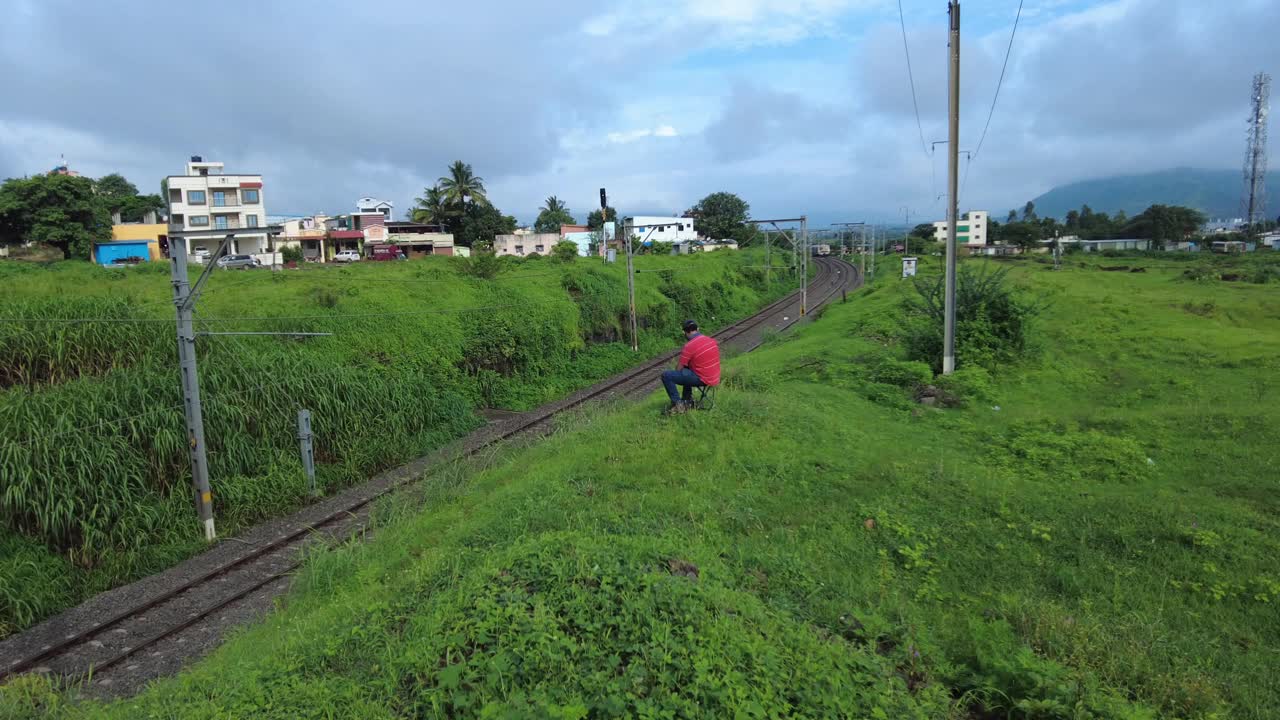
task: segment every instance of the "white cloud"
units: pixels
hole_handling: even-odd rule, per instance
[[[620,132],[611,132],[606,135],[608,142],[615,144],[629,144],[649,137],[668,138],[678,137],[678,131],[672,125],[660,125],[654,128],[645,128]]]
[[[855,12],[887,6],[886,0],[624,0],[619,6],[587,20],[581,27],[583,33],[592,36],[614,36],[634,45],[660,43],[663,38],[680,38],[671,45],[686,48],[707,44],[741,47],[787,43],[813,35],[836,33],[841,18]]]

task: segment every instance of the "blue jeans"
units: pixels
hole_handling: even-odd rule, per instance
[[[661,380],[673,405],[682,399],[676,386],[683,386],[683,401],[687,404],[692,403],[693,393],[693,388],[706,385],[691,369],[686,368],[681,370],[669,370],[662,373]]]

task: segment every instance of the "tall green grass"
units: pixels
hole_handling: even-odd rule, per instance
[[[478,425],[475,407],[530,408],[635,363],[619,331],[626,311],[623,269],[590,261],[503,261],[497,278],[485,279],[458,274],[456,261],[435,257],[422,261],[311,268],[288,273],[215,273],[196,309],[201,330],[331,332],[323,338],[212,336],[197,341],[215,514],[224,533],[306,502],[294,435],[297,408],[312,410],[321,487],[332,491],[441,445]],[[39,268],[6,262],[0,269],[10,300],[0,311],[0,519],[0,539],[28,548],[31,541],[59,560],[36,565],[68,568],[72,576],[56,593],[10,590],[0,597],[0,636],[92,592],[162,568],[198,548],[190,499],[187,443],[175,356],[169,284],[162,266],[112,270],[65,262]],[[785,280],[765,289],[744,279],[743,269],[759,262],[752,254],[639,259],[640,268],[674,268],[696,297],[714,296],[720,325],[747,314],[791,287]],[[667,347],[678,338],[677,307],[653,273],[641,273],[638,292],[644,317],[643,356]],[[5,322],[15,320],[89,319],[85,322]]]
[[[0,689],[0,714],[56,717],[442,717],[603,717],[1180,718],[1261,720],[1280,716],[1275,654],[1280,633],[1280,544],[1276,362],[1280,355],[1280,299],[1274,286],[1186,280],[1178,269],[1141,257],[1123,259],[1147,273],[1103,272],[1113,257],[1055,271],[1033,260],[1008,263],[1011,281],[1052,300],[1031,329],[1041,353],[949,384],[964,403],[943,410],[914,403],[915,385],[934,381],[927,366],[905,361],[900,318],[911,284],[886,276],[799,330],[729,363],[716,410],[662,419],[659,401],[583,416],[532,448],[512,448],[468,472],[445,471],[428,479],[420,507],[389,502],[377,514],[388,522],[372,540],[313,557],[285,608],[192,669],[129,700],[105,705],[76,703],[37,677]]]

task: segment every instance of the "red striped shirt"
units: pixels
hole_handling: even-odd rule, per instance
[[[703,335],[697,335],[686,343],[681,353],[679,361],[680,366],[690,368],[707,386],[715,386],[719,384],[721,377],[720,354],[718,344],[713,338]]]

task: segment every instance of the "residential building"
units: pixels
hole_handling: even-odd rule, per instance
[[[695,219],[685,217],[638,216],[624,218],[623,222],[624,232],[628,232],[631,236],[640,238],[641,242],[691,242],[697,240],[697,233],[694,226]]]
[[[188,252],[201,245],[212,251],[226,235],[226,231],[262,228],[262,232],[235,237],[230,244],[228,253],[253,255],[266,264],[274,264],[277,260],[267,229],[263,180],[261,174],[225,174],[223,162],[205,162],[201,156],[192,156],[186,166],[186,174],[167,177],[170,231],[196,232],[208,230],[209,234],[187,235]]]
[[[281,223],[282,233],[277,243],[278,248],[289,246],[301,247],[305,262],[327,262],[333,255],[332,243],[327,243],[327,215],[318,214],[316,215],[290,219]]]
[[[527,256],[535,254],[546,255],[550,253],[555,244],[561,241],[560,233],[533,233],[524,235],[508,234],[495,236],[494,245],[494,254],[501,256]]]
[[[1138,239],[1130,238],[1087,240],[1076,238],[1070,241],[1066,238],[1059,238],[1059,243],[1065,248],[1076,245],[1084,252],[1098,252],[1106,250],[1150,250],[1151,241],[1147,239]]]
[[[111,241],[94,243],[92,256],[94,262],[104,265],[110,265],[117,260],[139,257],[147,261],[160,261],[168,256],[168,225],[164,223],[157,223],[155,214],[149,212],[142,223],[113,223]]]
[[[451,256],[457,254],[453,234],[444,232],[441,225],[394,221],[386,223],[387,236],[386,242],[400,247],[409,259],[430,255],[438,255]]]
[[[578,247],[578,256],[587,256],[591,255],[590,244],[601,241],[600,233],[590,230],[588,226],[582,225],[562,225],[560,235],[563,241],[574,242]],[[605,222],[603,238],[612,238],[616,227],[614,221]],[[597,248],[597,254],[603,254],[603,248]]]
[[[970,211],[962,215],[961,219],[957,223],[957,245],[982,246],[987,245],[989,241],[988,228],[989,213],[985,211]],[[932,223],[935,229],[935,240],[941,242],[947,241],[948,224],[945,220]]]
[[[393,218],[393,203],[376,199],[371,197],[364,197],[357,200],[357,213],[362,214],[381,213],[384,218],[384,222],[391,222]]]

